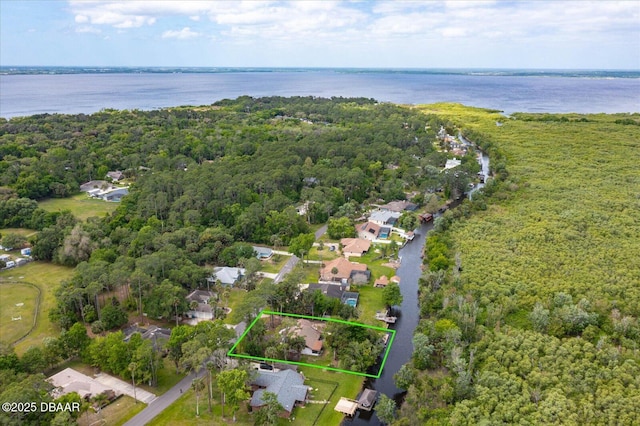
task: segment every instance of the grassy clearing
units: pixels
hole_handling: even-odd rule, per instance
[[[323,379],[314,378],[305,380],[305,384],[312,388],[308,395],[310,402],[303,407],[296,408],[292,414],[291,418],[294,425],[299,425],[304,426],[316,424],[325,424],[316,422],[324,412],[331,409],[326,401],[329,401],[335,392],[339,385],[339,381],[330,381]],[[319,403],[324,401],[326,403]]]
[[[336,258],[341,257],[337,250],[331,251],[325,246],[324,250],[318,250],[318,247],[312,247],[308,256],[308,260],[317,260],[325,262],[336,259]]]
[[[184,378],[184,374],[176,373],[175,364],[167,357],[162,359],[164,367],[158,371],[157,384],[156,388],[144,384],[140,384],[139,387],[155,394],[158,396],[162,395],[174,386],[181,380]]]
[[[309,384],[315,388],[316,381],[326,381],[339,383],[337,387],[331,396],[328,403],[315,423],[315,425],[340,425],[344,416],[340,413],[336,412],[334,408],[342,396],[355,399],[362,387],[364,381],[363,377],[342,373],[326,371],[310,367],[302,367],[298,370],[303,373]],[[291,417],[295,417],[294,424],[309,425],[314,423],[303,423],[307,418],[306,414],[301,414],[301,411],[308,408],[297,408]]]
[[[22,228],[3,228],[5,229],[0,229],[0,234],[4,235],[11,234],[16,234],[20,235],[24,237],[29,237],[37,233],[37,231],[32,229]],[[19,253],[19,249],[17,252]]]
[[[114,211],[117,207],[119,203],[112,203],[90,198],[85,194],[81,193],[68,198],[54,198],[41,201],[37,204],[43,209],[52,212],[67,210],[71,211],[73,215],[82,220],[85,220],[90,217],[102,217]]]
[[[133,398],[123,395],[115,401],[103,409],[98,413],[94,413],[91,409],[88,413],[82,414],[78,420],[79,426],[113,425],[116,426],[123,424],[144,409],[148,405],[140,402],[136,404]]]
[[[289,256],[275,254],[269,260],[262,261],[262,265],[261,270],[262,272],[271,273],[278,273],[290,258]]]
[[[227,407],[225,407],[225,419],[222,418],[221,396],[214,379],[213,388],[212,414],[208,410],[208,400],[205,392],[201,393],[199,404],[199,416],[196,416],[196,398],[193,390],[185,391],[183,395],[155,418],[147,425],[160,426],[168,425],[175,426],[190,426],[221,425],[232,424],[231,413]],[[242,403],[236,414],[237,420],[235,424],[240,425],[253,425],[253,420],[247,409],[247,404]]]
[[[383,288],[375,288],[369,285],[356,288],[360,295],[358,303],[358,308],[360,315],[357,321],[362,323],[380,327],[384,327],[384,323],[374,318],[377,311],[381,311],[385,309],[385,305],[383,301],[382,294]]]
[[[374,280],[378,278],[383,275],[385,275],[388,277],[395,275],[395,269],[382,265],[389,261],[386,259],[380,258],[380,254],[376,252],[375,245],[370,250],[361,257],[350,257],[349,260],[353,262],[362,263],[366,264],[368,268],[371,272]]]
[[[15,345],[15,349],[18,354],[21,354],[32,345],[41,345],[44,338],[57,336],[60,332],[55,325],[51,323],[48,317],[49,310],[53,308],[56,304],[54,292],[58,285],[62,280],[67,279],[72,275],[73,269],[68,267],[61,266],[49,263],[36,261],[23,266],[6,271],[0,272],[0,280],[4,282],[21,282],[30,283],[40,288],[41,292],[40,304],[35,328],[25,339]]]
[[[4,283],[0,282],[0,340],[11,344],[29,333],[33,324],[34,317],[38,300],[39,292],[38,288],[32,285],[23,283]]]
[[[229,297],[227,305],[231,310],[231,314],[227,315],[223,322],[226,324],[236,324],[237,322],[234,314],[233,313],[240,304],[247,294],[247,291],[242,289],[232,288],[229,293]]]

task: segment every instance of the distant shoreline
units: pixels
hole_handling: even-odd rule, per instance
[[[618,78],[640,78],[640,70],[594,70],[550,69],[512,69],[490,68],[429,68],[425,69],[413,68],[349,68],[329,67],[325,68],[305,67],[116,67],[78,66],[0,66],[0,75],[49,75],[82,74],[175,74],[183,73],[192,74],[249,73],[280,73],[284,72],[301,73],[310,73],[319,72],[345,74],[404,74],[427,75],[460,75],[471,76],[552,77],[585,78],[601,78],[605,79]]]

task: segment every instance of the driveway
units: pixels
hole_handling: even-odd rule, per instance
[[[132,384],[119,379],[104,373],[97,374],[93,379],[121,393],[134,397],[134,392]],[[155,394],[147,391],[136,386],[135,391],[135,397],[140,401],[149,404],[157,398]]]
[[[285,275],[292,271],[293,269],[300,259],[297,256],[293,255],[291,257],[285,264],[277,275],[274,281],[276,284],[282,281]]]

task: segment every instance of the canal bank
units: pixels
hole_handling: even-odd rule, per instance
[[[370,379],[365,382],[365,388],[373,389],[392,398],[399,404],[404,397],[405,391],[396,387],[393,377],[403,365],[410,360],[413,350],[412,340],[414,331],[419,321],[418,293],[419,279],[422,273],[421,267],[423,251],[428,231],[433,228],[433,222],[421,226],[418,230],[414,240],[406,244],[399,252],[402,262],[396,273],[400,278],[400,287],[403,298],[402,305],[394,311],[398,321],[389,327],[396,330],[396,335],[381,376],[377,379]],[[381,425],[374,412],[359,411],[353,419],[344,419],[343,425]]]

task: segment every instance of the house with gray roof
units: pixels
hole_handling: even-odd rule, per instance
[[[371,222],[381,226],[393,226],[401,216],[401,213],[388,210],[377,210],[372,212],[369,218],[369,222]]]
[[[258,260],[264,260],[268,259],[273,255],[273,251],[271,248],[258,246],[252,246]]]
[[[228,286],[233,286],[243,278],[246,272],[244,268],[230,267],[218,267],[214,268],[214,272],[212,276],[206,279],[209,283],[214,283],[219,280],[223,285]]]
[[[288,418],[296,404],[305,404],[307,397],[308,388],[304,383],[304,377],[300,374],[292,370],[282,370],[277,372],[267,371],[258,371],[256,378],[252,380],[251,384],[254,390],[250,403],[252,409],[258,409],[265,405],[262,399],[264,392],[270,392],[275,394],[279,403],[284,409],[283,416]]]

